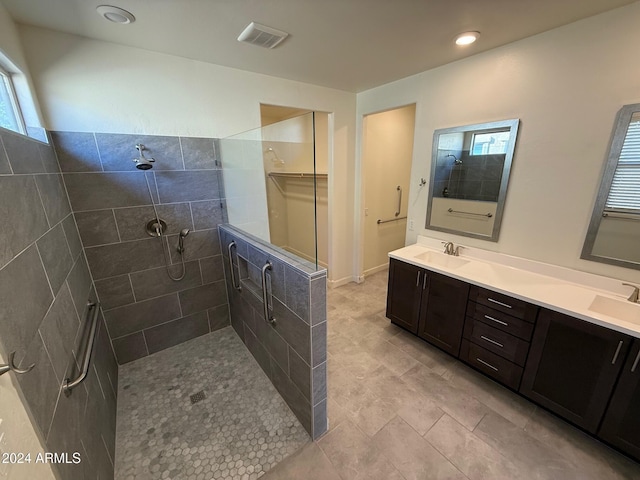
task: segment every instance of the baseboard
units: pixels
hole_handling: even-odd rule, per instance
[[[389,265],[390,264],[386,263],[370,269],[366,270],[363,275],[364,277],[369,276],[374,274],[388,269]]]

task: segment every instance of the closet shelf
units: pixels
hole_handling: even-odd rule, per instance
[[[314,176],[319,179],[324,179],[328,178],[328,173],[318,173],[314,174],[313,172],[268,172],[268,176],[274,178],[274,177],[279,178],[313,178]]]

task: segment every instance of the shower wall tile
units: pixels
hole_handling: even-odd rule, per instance
[[[46,277],[45,271],[34,243],[0,271],[0,329],[0,338],[5,349],[5,353],[16,351],[16,359],[20,360],[24,355],[24,351],[36,333],[39,324],[42,320],[53,300],[53,296]]]
[[[149,355],[146,345],[143,333],[141,332],[137,332],[135,333],[124,337],[113,339],[112,342],[113,348],[119,365],[121,365]]]
[[[122,275],[94,281],[95,287],[103,309],[108,310],[120,306],[130,304],[135,302],[135,298],[133,292],[129,275]]]
[[[36,367],[26,375],[17,377],[19,388],[46,450],[58,452],[79,450],[83,456],[80,470],[71,472],[67,465],[53,464],[57,477],[63,480],[82,478],[108,478],[108,469],[96,470],[90,460],[98,457],[92,447],[99,441],[106,456],[108,449],[115,446],[115,437],[108,432],[115,431],[115,389],[110,398],[89,389],[89,400],[100,405],[103,411],[100,422],[93,422],[78,431],[76,419],[84,414],[87,401],[85,386],[79,387],[69,399],[60,395],[60,387],[66,371],[73,361],[72,352],[80,347],[76,343],[86,322],[84,312],[88,299],[93,299],[92,284],[75,221],[58,167],[56,156],[51,146],[0,129],[0,197],[0,203],[4,208],[4,227],[0,235],[0,346],[4,352],[16,351],[15,361],[23,366],[36,362]],[[117,369],[111,345],[103,342],[94,350],[91,376],[100,376],[117,384]],[[15,177],[8,171],[4,147],[9,137],[9,161],[17,165]],[[103,436],[110,445],[105,449]]]
[[[108,330],[112,339],[117,338],[182,317],[177,294],[172,294],[166,296],[140,302],[133,304],[115,308],[104,312],[105,320],[107,324]]]
[[[120,173],[64,173],[64,179],[73,211],[98,210],[108,208],[135,206],[150,204],[150,199],[144,174],[140,172],[122,172]]]
[[[122,241],[126,241],[140,239],[145,239],[149,238],[146,228],[147,223],[152,220],[155,221],[155,212],[152,206],[144,206],[142,207],[120,208],[114,210],[119,233]],[[193,229],[193,225],[191,213],[188,202],[176,204],[162,205],[157,206],[158,216],[167,223],[167,230],[163,233],[168,234],[177,234],[184,228]]]
[[[193,313],[198,312],[227,303],[227,300],[224,281],[217,282],[182,291],[178,293],[180,301],[181,308],[184,315],[189,315]]]
[[[161,267],[137,272],[130,274],[131,283],[136,300],[140,301],[176,292],[198,286],[202,284],[201,274],[198,262],[185,262],[185,276],[181,281],[177,282],[170,279],[166,273],[165,266]],[[181,274],[181,266],[176,266],[170,272],[176,277]]]
[[[164,265],[164,255],[161,243],[156,238],[148,238],[150,239],[85,248],[88,262],[94,279],[100,279],[152,268],[156,268]]]
[[[154,170],[184,170],[179,138],[177,137],[137,135],[125,134],[97,133],[95,135],[102,164],[104,171],[137,171],[136,164],[132,159],[140,157],[135,145],[140,144],[146,146],[143,155],[147,158],[155,159]]]
[[[225,224],[218,227],[222,246],[223,266],[229,297],[231,324],[264,369],[267,356],[270,362],[269,377],[289,406],[314,439],[322,435],[326,430],[326,270],[317,271],[296,257],[264,243],[234,227]],[[264,320],[261,286],[260,270],[267,260],[273,265],[268,282],[272,295],[273,315],[276,320],[275,327]],[[234,257],[234,268],[239,268],[243,289],[240,293],[231,285],[227,245],[232,241],[236,242],[238,255]],[[304,316],[306,311],[306,322],[296,311]]]
[[[220,244],[217,229],[210,229],[201,231],[191,232],[184,240],[185,249],[184,256],[185,261],[196,260],[202,258],[218,255],[221,253],[220,248]],[[173,247],[169,249],[172,263],[180,263],[180,256],[175,248],[178,242],[178,235],[168,235],[169,245]]]
[[[64,172],[89,172],[102,171],[102,169],[96,143],[93,133],[71,132],[51,132],[50,134],[56,151],[61,170]]]
[[[196,230],[200,230],[217,227],[217,225],[224,222],[224,206],[222,205],[220,200],[206,200],[204,201],[192,202],[191,207],[193,214],[194,227]]]
[[[78,212],[74,214],[82,242],[85,247],[115,243],[120,241],[113,211],[112,209],[106,209],[104,210],[98,210],[82,212]]]
[[[192,170],[213,169],[218,168],[216,164],[216,159],[214,145],[214,139],[210,138],[201,138],[191,137],[189,138],[181,138],[182,150],[184,158],[184,167],[188,170]]]
[[[222,264],[223,259],[222,255],[211,256],[213,257],[202,258],[199,260],[202,277],[203,284],[211,283],[220,280],[224,280],[224,272]]]
[[[37,247],[46,271],[49,282],[54,293],[57,293],[70,271],[74,263],[70,253],[62,225],[59,223],[42,237],[37,242]]]
[[[208,312],[204,311],[173,321],[145,330],[144,334],[149,352],[151,354],[200,336],[210,332],[209,327],[207,313]]]
[[[207,310],[209,322],[209,327],[211,332],[221,329],[230,325],[229,307],[227,303],[226,304],[211,308]]]
[[[2,129],[0,132],[6,154],[11,165],[14,174],[24,174],[45,173],[46,171],[39,149],[39,143],[23,135],[18,134]]]
[[[44,206],[45,210],[50,226],[55,225],[67,216],[71,211],[68,199],[65,190],[61,174],[47,174],[43,175],[36,175],[35,178]]]
[[[7,155],[6,155],[2,140],[2,135],[0,135],[0,175],[7,174],[11,174],[12,172],[11,167],[9,163]]]
[[[218,188],[218,175],[216,171],[212,170],[210,171],[159,171],[155,174],[161,201],[163,203],[171,203],[189,201],[196,201],[214,199],[220,198]]]
[[[33,176],[0,176],[0,203],[3,207],[3,227],[0,232],[0,268],[4,266],[23,250],[48,230],[46,215]]]

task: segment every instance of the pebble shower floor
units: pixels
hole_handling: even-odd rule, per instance
[[[115,480],[146,480],[167,479],[176,480],[233,479],[254,480],[311,439],[231,327],[217,331],[125,365],[120,368],[115,471]]]

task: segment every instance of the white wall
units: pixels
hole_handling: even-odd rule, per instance
[[[21,26],[20,33],[23,47],[41,104],[47,128],[54,130],[220,137],[225,137],[260,126],[260,103],[295,107],[333,113],[333,148],[330,160],[329,209],[331,213],[329,230],[331,270],[328,277],[333,281],[351,280],[353,273],[353,207],[355,120],[355,94],[248,72],[55,32],[35,27]]]
[[[625,104],[640,102],[638,48],[640,41],[640,3],[636,3],[566,26],[359,94],[357,109],[358,118],[365,114],[417,102],[416,135],[409,202],[409,215],[416,225],[415,231],[407,231],[406,243],[414,243],[417,233],[509,254],[629,280],[640,281],[640,272],[579,259],[600,180],[617,111]],[[420,177],[429,178],[432,138],[435,129],[499,120],[519,117],[521,124],[512,169],[499,242],[493,243],[424,229],[428,186],[419,187]],[[361,143],[362,133],[358,132],[358,147]]]

